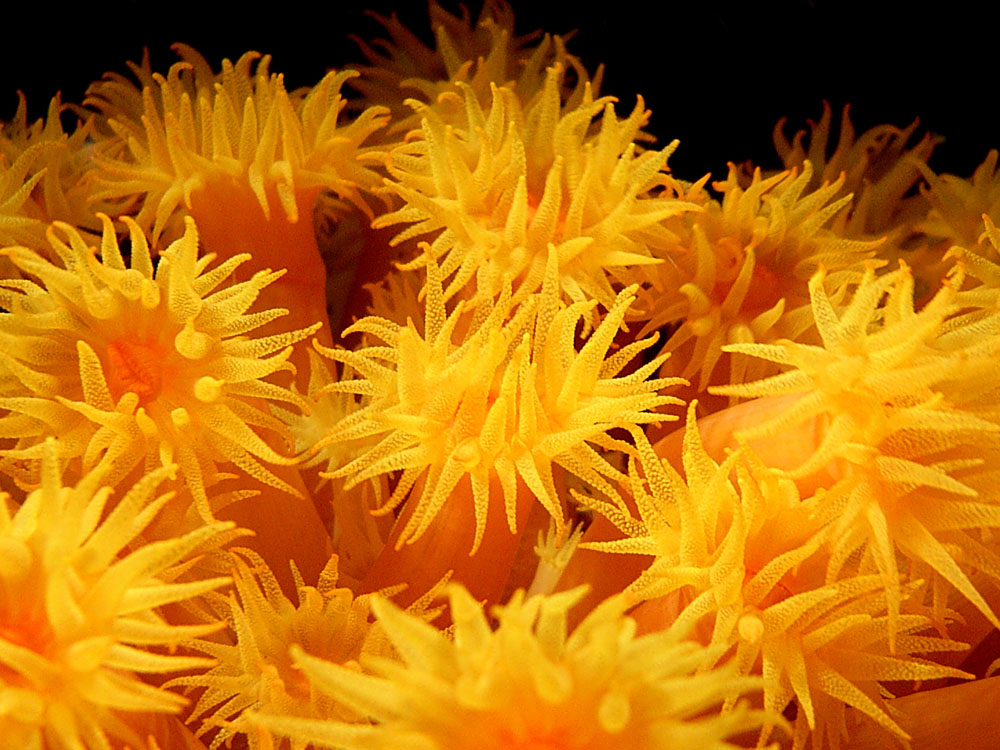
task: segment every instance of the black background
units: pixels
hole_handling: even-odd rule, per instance
[[[838,111],[848,101],[858,130],[883,122],[905,125],[919,115],[923,127],[946,138],[930,162],[936,170],[967,175],[1000,140],[1000,116],[994,113],[999,97],[998,12],[974,11],[960,3],[940,4],[934,11],[918,10],[915,4],[790,0],[774,3],[652,3],[612,0],[591,9],[572,4],[513,0],[518,34],[540,28],[556,33],[578,30],[569,47],[592,70],[603,61],[607,67],[603,93],[619,96],[621,113],[630,110],[640,92],[654,115],[649,128],[663,143],[677,137],[682,145],[670,162],[677,176],[692,180],[709,170],[722,177],[726,162],[750,159],[765,166],[777,166],[770,131],[780,116],[789,117],[788,133],[820,115],[824,98]],[[144,45],[151,50],[154,69],[165,72],[175,58],[168,45],[181,40],[198,48],[216,68],[222,56],[234,59],[249,48],[273,54],[272,72],[284,72],[290,88],[315,82],[328,67],[339,67],[362,59],[348,33],[377,37],[381,27],[363,13],[367,7],[386,14],[394,9],[411,28],[429,39],[425,1],[375,1],[362,4],[277,2],[258,12],[244,3],[162,3],[96,4],[56,13],[50,6],[21,4],[30,19],[17,25],[7,22],[0,44],[0,120],[13,116],[18,88],[27,94],[32,116],[41,116],[52,93],[61,89],[65,101],[80,100],[88,82],[110,69],[126,73],[125,60],[139,60]]]

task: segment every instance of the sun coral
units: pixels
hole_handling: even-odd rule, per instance
[[[562,292],[575,303],[594,298],[610,309],[618,286],[634,282],[634,267],[658,262],[649,248],[663,246],[676,238],[659,223],[694,206],[655,190],[663,184],[665,163],[676,142],[661,150],[639,153],[634,141],[649,117],[641,99],[626,119],[616,118],[612,97],[594,98],[588,85],[581,100],[563,105],[559,94],[563,71],[558,65],[548,69],[543,90],[530,101],[521,101],[511,89],[494,86],[489,106],[481,105],[469,86],[461,86],[465,111],[460,123],[448,124],[430,107],[417,105],[423,121],[414,137],[388,153],[389,187],[405,205],[376,219],[374,227],[408,224],[391,242],[432,234],[429,254],[419,256],[402,268],[421,268],[430,257],[438,261],[447,280],[446,299],[458,293],[478,301],[498,294],[507,276],[515,280],[515,301],[537,290],[543,277],[550,243],[556,247]]]
[[[214,605],[220,617],[229,623],[234,644],[222,643],[217,638],[188,642],[187,646],[218,660],[218,664],[203,674],[173,679],[169,685],[205,689],[190,715],[202,722],[197,736],[213,735],[209,748],[231,745],[233,736],[244,735],[251,748],[261,747],[256,732],[243,715],[247,709],[280,716],[330,720],[358,720],[356,714],[341,703],[311,688],[306,676],[294,666],[288,649],[299,648],[312,656],[341,664],[354,664],[362,654],[386,656],[393,652],[380,626],[370,621],[370,595],[355,596],[350,589],[338,586],[338,558],[331,557],[314,587],[306,585],[294,569],[298,597],[297,604],[286,598],[266,563],[249,550],[232,549],[234,592],[224,599],[217,596]],[[427,606],[437,594],[440,585],[420,598],[408,611],[429,621],[441,611]]]
[[[338,126],[338,117],[345,104],[339,94],[343,81],[358,74],[353,71],[330,73],[308,93],[288,96],[281,75],[269,74],[270,57],[249,51],[234,64],[226,60],[217,75],[202,56],[186,45],[174,45],[184,61],[174,64],[166,77],[152,73],[147,57],[141,66],[132,66],[142,84],[141,91],[121,76],[111,75],[91,88],[86,102],[100,110],[117,137],[102,143],[95,160],[99,170],[92,176],[99,186],[96,197],[122,200],[145,194],[137,220],[156,242],[170,219],[182,204],[190,211],[199,191],[210,190],[214,182],[244,182],[267,217],[276,202],[292,224],[300,220],[297,191],[328,188],[370,212],[358,188],[369,189],[376,184],[377,175],[357,160],[359,145],[386,121],[382,110],[374,108],[346,126]]]
[[[725,694],[752,691],[756,681],[738,678],[728,667],[695,674],[707,653],[692,642],[683,642],[673,630],[636,638],[634,621],[622,616],[620,602],[610,601],[590,614],[579,626],[567,634],[567,612],[583,593],[576,590],[548,597],[526,598],[518,591],[506,606],[494,608],[498,626],[492,631],[480,605],[463,589],[455,585],[449,589],[454,640],[380,598],[372,603],[384,631],[404,660],[402,664],[383,659],[362,659],[371,676],[296,651],[295,660],[316,690],[336,698],[378,722],[373,726],[256,715],[252,719],[275,734],[322,746],[370,750],[408,748],[463,750],[487,747],[499,750],[532,747],[615,748],[638,750],[686,746],[718,750],[733,747],[725,739],[761,723],[761,715],[744,707],[719,715],[716,710]]]
[[[291,308],[292,318],[299,327],[326,320],[325,270],[313,228],[313,214],[321,190],[333,191],[342,201],[336,210],[346,212],[345,203],[371,217],[366,196],[382,179],[372,168],[379,160],[377,156],[367,163],[363,142],[387,121],[385,109],[372,106],[348,122],[343,121],[341,87],[356,71],[330,72],[310,90],[287,94],[281,74],[269,74],[270,57],[249,51],[234,64],[224,60],[221,73],[216,75],[203,57],[186,45],[175,45],[183,61],[172,66],[166,77],[152,72],[148,59],[133,68],[142,85],[141,91],[123,77],[114,74],[91,87],[87,102],[101,111],[114,134],[98,142],[89,179],[94,183],[93,199],[119,204],[116,213],[134,214],[157,246],[162,232],[183,215],[191,215],[200,226],[206,247],[224,260],[243,252],[251,252],[250,269],[286,268],[286,276],[263,297],[271,307],[280,304],[280,292],[298,294],[302,303]],[[346,291],[333,296],[333,323],[338,324],[342,309],[336,304]],[[331,344],[329,328],[320,333]]]
[[[755,37],[748,13],[722,46],[682,53],[701,28],[672,5],[643,39],[646,11],[615,30],[626,8],[606,8],[604,33],[585,27],[578,40],[517,28],[507,0],[454,11],[430,0],[428,36],[374,13],[387,38],[359,43],[368,64],[345,70],[343,47],[302,42],[331,28],[279,10],[264,25],[295,31],[287,81],[307,54],[326,69],[291,91],[269,57],[251,51],[223,62],[178,44],[175,64],[155,70],[148,57],[91,85],[82,104],[54,97],[42,119],[30,119],[25,97],[0,129],[0,487],[14,494],[0,511],[0,750],[389,750],[607,750],[846,747],[989,745],[1000,730],[989,679],[949,685],[996,667],[1000,637],[1000,250],[996,152],[968,179],[943,174],[935,136],[885,124],[857,134],[845,107],[836,139],[831,107],[793,139],[774,129],[782,172],[748,161],[713,176],[696,164],[698,143],[728,142],[732,158],[757,111],[802,89],[780,46],[730,59],[717,76],[707,67]],[[657,56],[654,91],[634,75],[604,92],[603,68],[583,57],[610,39]],[[828,64],[848,83],[862,58],[815,46],[801,70],[813,85]],[[655,141],[647,104],[659,101],[694,151]],[[23,36],[29,61],[70,51],[50,25]],[[687,430],[663,424],[681,399],[690,400]],[[450,609],[430,600],[451,580]],[[100,44],[116,37],[102,17]],[[687,107],[693,90],[710,106]]]
[[[803,748],[811,730],[813,748],[838,747],[845,733],[845,707],[853,706],[904,740],[907,736],[886,711],[884,681],[972,676],[921,658],[925,652],[962,650],[965,644],[918,634],[933,624],[926,612],[901,615],[895,642],[890,641],[882,578],[859,569],[839,580],[827,581],[824,575],[830,552],[825,546],[832,528],[817,510],[826,499],[819,495],[801,501],[793,483],[763,466],[755,456],[734,453],[719,466],[704,451],[690,405],[683,451],[684,477],[653,452],[648,442],[636,435],[642,474],[634,464],[629,476],[640,516],[637,520],[606,505],[595,503],[627,536],[616,541],[583,543],[582,547],[612,552],[653,555],[655,560],[625,592],[633,600],[652,600],[635,612],[644,627],[663,627],[664,619],[675,628],[691,630],[722,654],[735,648],[733,659],[739,674],[762,673],[765,709],[779,714],[794,699],[798,705],[794,747]]]
[[[783,394],[802,394],[771,419],[742,433],[748,437],[774,436],[786,427],[817,418],[824,425],[822,443],[789,476],[804,477],[828,468],[839,481],[833,485],[821,513],[832,521],[830,577],[859,554],[882,576],[889,606],[889,633],[896,631],[905,581],[928,572],[973,603],[996,627],[1000,622],[967,575],[969,567],[998,576],[997,554],[986,547],[976,531],[1000,526],[994,479],[984,458],[992,452],[1000,426],[996,421],[995,359],[1000,348],[997,313],[966,326],[948,324],[964,274],[960,266],[922,310],[913,309],[913,278],[906,267],[879,277],[870,268],[849,303],[838,310],[825,289],[822,270],[810,280],[812,307],[822,346],[794,343],[731,345],[728,349],[781,364],[788,371],[757,382],[715,388],[715,392],[753,398]],[[900,567],[899,556],[912,562],[909,571]],[[942,607],[942,592],[935,588],[936,607]]]
[[[155,271],[142,230],[130,219],[131,263],[126,267],[110,220],[105,216],[100,261],[74,228],[58,222],[48,234],[59,265],[22,246],[5,251],[18,268],[41,281],[11,280],[0,282],[0,327],[6,343],[2,354],[2,406],[10,412],[0,420],[2,435],[16,444],[3,450],[5,470],[29,486],[35,481],[45,436],[60,435],[59,451],[62,460],[79,459],[78,472],[100,466],[115,483],[141,463],[144,470],[176,462],[204,519],[213,518],[205,490],[233,465],[262,483],[296,495],[299,491],[261,464],[288,465],[295,460],[273,448],[274,437],[286,438],[286,426],[261,408],[263,403],[283,400],[308,411],[307,402],[299,395],[270,381],[268,377],[287,369],[292,344],[315,332],[316,327],[255,338],[245,335],[285,314],[283,309],[248,312],[260,291],[283,273],[263,271],[240,283],[225,282],[248,257],[239,255],[211,269],[213,255],[198,257],[198,235],[193,221],[187,220],[185,234],[162,253]]]
[[[7,497],[0,498],[0,745],[6,748],[47,748],[51,750],[107,750],[113,738],[141,747],[143,734],[128,725],[133,712],[176,713],[187,703],[182,697],[143,681],[142,676],[211,667],[210,659],[159,652],[159,647],[174,647],[184,640],[204,636],[219,629],[217,623],[194,625],[171,624],[157,611],[160,606],[196,597],[230,582],[221,577],[178,583],[171,580],[193,550],[233,524],[213,523],[181,537],[129,549],[170,496],[153,497],[157,487],[174,468],[161,468],[146,475],[112,505],[112,489],[103,485],[101,471],[91,472],[72,488],[61,485],[57,444],[50,438],[42,447],[41,484],[12,515]]]
[[[473,554],[483,537],[492,484],[499,479],[509,528],[517,529],[518,485],[524,483],[563,531],[564,512],[553,469],[556,465],[605,494],[617,495],[607,480],[622,476],[595,448],[621,450],[624,445],[607,434],[612,428],[669,419],[654,409],[677,401],[658,392],[676,381],[646,378],[662,363],[662,356],[626,375],[618,375],[631,359],[654,342],[650,339],[636,342],[609,357],[608,349],[636,293],[633,287],[618,294],[604,319],[579,351],[575,350],[576,326],[596,303],[565,304],[558,298],[555,251],[551,252],[543,291],[512,310],[509,290],[486,312],[478,311],[479,325],[454,341],[465,308],[461,302],[448,314],[438,264],[429,259],[424,334],[420,336],[411,322],[404,327],[376,317],[360,320],[348,332],[362,332],[381,340],[386,345],[324,352],[356,370],[364,379],[341,381],[333,389],[367,396],[369,400],[316,445],[384,434],[380,441],[333,474],[352,477],[348,486],[390,472],[403,471],[382,513],[401,504],[421,476],[427,479],[414,497],[412,514],[396,541],[397,547],[422,535],[466,475],[471,482],[476,528],[472,548]]]
[[[675,354],[667,364],[668,372],[694,381],[693,393],[701,393],[716,383],[739,383],[769,374],[765,364],[723,349],[727,345],[802,338],[813,325],[809,314],[807,281],[820,265],[828,269],[827,287],[835,296],[860,279],[866,260],[872,257],[879,241],[848,240],[824,227],[850,204],[851,194],[839,196],[844,178],[807,192],[814,172],[808,160],[800,171],[791,170],[766,178],[757,170],[749,187],[741,187],[733,166],[726,181],[715,186],[724,193],[721,203],[712,201],[701,212],[686,214],[682,255],[669,255],[671,261],[652,271],[655,281],[644,293],[643,306],[649,308],[647,331],[672,323],[679,323],[663,348]]]

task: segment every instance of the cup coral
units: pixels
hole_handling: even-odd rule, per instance
[[[693,674],[707,657],[704,650],[679,638],[674,630],[636,637],[634,622],[621,615],[619,602],[610,601],[567,633],[566,612],[580,597],[581,590],[527,599],[517,591],[506,606],[496,608],[497,627],[492,629],[477,601],[457,585],[448,592],[454,626],[454,640],[383,600],[372,601],[379,622],[404,661],[371,658],[363,661],[374,674],[365,675],[295,650],[296,663],[318,691],[336,697],[377,722],[372,726],[302,720],[256,714],[252,719],[274,733],[323,746],[371,750],[395,748],[447,748],[459,750],[487,747],[502,750],[531,747],[620,748],[667,748],[682,744],[716,750],[733,747],[725,739],[760,724],[761,715],[744,707],[720,716],[716,710],[725,694],[752,691],[756,681],[735,677],[728,668]]]
[[[157,610],[165,605],[190,599],[230,583],[226,576],[181,583],[172,581],[192,551],[233,524],[221,523],[206,525],[181,537],[129,549],[170,496],[153,497],[157,487],[175,467],[161,468],[146,475],[107,511],[112,489],[102,485],[101,471],[92,472],[71,487],[61,485],[56,441],[50,437],[43,445],[39,488],[27,496],[12,514],[8,496],[0,498],[0,739],[1,746],[63,750],[109,748],[112,738],[140,746],[144,731],[130,722],[135,712],[176,713],[187,703],[182,697],[142,680],[144,676],[211,667],[212,661],[201,657],[158,652],[158,647],[176,647],[181,641],[218,631],[220,623],[182,624],[168,622]]]
[[[1000,427],[991,417],[995,412],[995,389],[989,382],[1000,341],[995,332],[996,313],[969,329],[947,323],[957,310],[956,296],[965,276],[960,265],[924,309],[914,310],[912,277],[906,266],[878,277],[870,267],[849,304],[837,311],[825,289],[822,270],[810,280],[812,307],[823,346],[795,343],[732,345],[726,349],[768,359],[789,367],[786,372],[752,383],[719,387],[715,392],[755,397],[797,393],[802,397],[768,421],[744,431],[745,436],[773,435],[784,426],[820,417],[826,424],[822,442],[790,475],[803,478],[832,464],[839,481],[833,485],[820,514],[835,519],[830,576],[836,577],[848,560],[859,555],[871,559],[884,581],[889,604],[890,633],[896,628],[905,577],[896,558],[900,554],[918,567],[925,566],[977,606],[995,626],[1000,622],[949,550],[967,545],[970,551],[957,556],[976,566],[979,531],[1000,527],[1000,508],[989,499],[983,503],[977,485],[992,495],[992,472],[979,478]],[[984,561],[985,570],[995,571],[991,562]]]
[[[163,252],[155,269],[142,230],[130,218],[131,262],[126,268],[111,221],[105,216],[100,261],[75,228],[57,223],[48,234],[59,265],[25,247],[13,247],[5,252],[18,268],[40,281],[12,280],[2,282],[0,325],[10,343],[3,355],[3,436],[17,442],[3,451],[6,466],[20,482],[34,483],[45,436],[57,433],[61,458],[79,460],[78,472],[100,466],[114,483],[141,463],[144,470],[176,462],[203,517],[212,518],[205,487],[220,480],[220,465],[233,464],[260,482],[296,495],[299,491],[258,462],[287,465],[294,461],[274,448],[260,430],[282,438],[286,433],[285,426],[257,405],[261,401],[285,401],[307,410],[305,399],[267,378],[290,368],[291,345],[315,332],[318,326],[251,339],[246,334],[284,315],[284,309],[249,312],[260,291],[283,273],[262,271],[242,283],[223,283],[248,257],[236,256],[210,270],[213,255],[199,256],[198,234],[193,221],[188,219],[184,235]]]
[[[253,50],[227,59],[177,43],[178,62],[158,70],[159,48],[74,94],[20,96],[0,130],[0,492],[0,684],[0,750],[378,750],[591,750],[920,747],[981,746],[1000,734],[991,704],[1000,639],[1000,262],[995,151],[974,172],[939,162],[941,137],[909,121],[861,127],[868,103],[834,121],[832,107],[792,137],[779,121],[771,161],[733,161],[758,109],[775,93],[793,115],[794,70],[815,79],[826,63],[846,82],[863,55],[756,49],[752,27],[683,55],[694,5],[665,8],[655,36],[616,6],[602,10],[605,35],[523,32],[505,0],[457,12],[431,0],[429,31],[374,12],[386,39],[358,38],[363,65],[348,66],[327,25],[289,12],[298,55],[323,55],[312,74]],[[585,45],[617,38],[656,63],[604,73]],[[919,61],[910,48],[892,81],[898,94]],[[54,23],[30,43],[61,55]],[[964,82],[976,45],[961,36]],[[665,121],[686,145],[653,137]],[[28,104],[50,100],[46,116],[33,120]],[[707,67],[717,57],[734,62],[718,77]],[[687,426],[677,429],[673,407],[687,404]],[[940,90],[919,79],[921,100]],[[698,89],[704,106],[682,105]]]
[[[507,523],[512,533],[517,529],[519,485],[526,486],[558,525],[561,534],[565,518],[553,468],[558,467],[601,491],[616,494],[607,481],[621,475],[594,447],[612,450],[620,446],[607,433],[613,428],[665,419],[654,409],[676,401],[655,392],[674,381],[646,380],[664,358],[654,359],[628,375],[617,377],[632,356],[653,343],[642,340],[609,358],[608,349],[634,297],[634,287],[620,292],[604,319],[579,351],[574,348],[576,326],[595,303],[562,304],[557,287],[556,250],[551,251],[543,290],[512,311],[510,291],[504,292],[475,329],[455,341],[464,309],[461,303],[447,314],[440,270],[432,259],[428,261],[426,312],[422,337],[410,321],[405,327],[380,318],[363,318],[345,333],[365,332],[388,345],[327,353],[360,373],[364,379],[340,381],[340,389],[371,397],[365,406],[348,416],[316,445],[379,434],[382,439],[335,473],[356,483],[389,472],[403,470],[382,513],[401,503],[426,471],[426,481],[412,499],[416,504],[395,545],[420,537],[466,475],[471,484],[476,526],[471,553],[475,552],[484,536],[491,486],[498,481],[502,490]]]
[[[552,243],[556,248],[561,288],[567,299],[578,302],[594,298],[609,308],[615,295],[613,284],[635,280],[628,269],[657,262],[649,246],[662,246],[674,237],[659,224],[663,219],[694,207],[653,190],[661,184],[667,159],[677,144],[639,154],[634,142],[648,117],[641,98],[627,118],[618,120],[609,97],[595,98],[588,85],[580,101],[562,104],[559,91],[564,71],[558,64],[548,69],[543,89],[529,101],[519,100],[514,90],[494,84],[489,107],[481,105],[470,86],[461,86],[465,110],[460,122],[447,123],[430,107],[418,106],[422,124],[411,139],[388,154],[389,188],[403,200],[404,206],[377,219],[374,226],[408,224],[392,242],[431,234],[429,251],[402,268],[421,268],[429,257],[439,261],[447,283],[446,299],[475,283],[464,295],[479,300],[499,293],[505,276],[514,280],[516,300],[539,288]],[[600,114],[599,126],[591,120]]]
[[[814,744],[835,743],[843,730],[845,706],[853,706],[901,738],[910,739],[886,711],[884,681],[973,676],[933,662],[926,652],[963,650],[966,644],[917,634],[931,627],[930,611],[898,615],[898,634],[891,625],[881,576],[867,572],[862,565],[831,580],[825,575],[831,551],[825,542],[837,529],[821,522],[818,507],[826,500],[821,494],[801,500],[793,483],[764,466],[756,456],[734,453],[719,466],[704,451],[690,405],[683,454],[685,478],[654,453],[652,447],[637,435],[643,473],[630,472],[641,519],[620,516],[613,507],[603,509],[627,536],[622,540],[583,543],[585,548],[654,555],[654,561],[624,593],[630,598],[647,601],[635,614],[648,625],[668,611],[676,612],[673,627],[695,628],[705,642],[724,652],[735,647],[734,662],[742,675],[757,671],[764,677],[764,707],[778,714],[794,699],[797,708],[794,747],[801,748],[812,731]],[[729,478],[735,472],[738,489]]]

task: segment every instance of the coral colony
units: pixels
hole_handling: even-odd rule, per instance
[[[936,140],[888,125],[855,135],[845,112],[836,145],[828,109],[808,133],[774,133],[783,171],[733,165],[721,179],[676,177],[666,165],[677,144],[651,144],[643,99],[630,108],[609,94],[556,35],[515,36],[511,8],[496,0],[476,19],[429,7],[435,43],[428,47],[394,18],[381,18],[388,39],[361,46],[366,62],[292,92],[256,51],[219,63],[182,44],[166,70],[142,61],[93,83],[82,103],[53,101],[45,118],[29,123],[24,102],[0,131],[0,508],[0,749],[5,750],[304,750],[555,750],[755,747],[848,748],[867,736],[886,747],[921,740],[919,714],[937,714],[961,733],[954,695],[986,695],[1000,620],[1000,229],[996,151],[968,178],[935,174],[926,164]]]

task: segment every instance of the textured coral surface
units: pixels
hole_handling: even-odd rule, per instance
[[[303,19],[274,21],[273,38],[298,42],[272,58],[263,33],[200,45],[208,20],[168,51],[165,44],[64,72],[64,95],[27,88],[0,124],[0,750],[473,750],[993,747],[1000,729],[1000,438],[1000,182],[995,145],[973,127],[941,163],[962,123],[941,116],[953,93],[929,85],[928,58],[908,55],[923,33],[910,15],[859,26],[825,3],[757,11],[649,10],[643,29],[636,3],[607,18],[603,49],[584,20],[577,36],[556,16],[491,0],[476,8],[430,5],[343,14],[337,33],[355,36],[330,53]],[[983,55],[976,33],[942,15],[940,32],[968,31],[967,69]],[[80,47],[76,34],[51,40],[54,61]],[[956,57],[940,45],[938,72],[956,70]],[[871,91],[892,76],[889,110]],[[18,66],[39,53],[18,40]],[[128,35],[120,19],[103,33]]]

